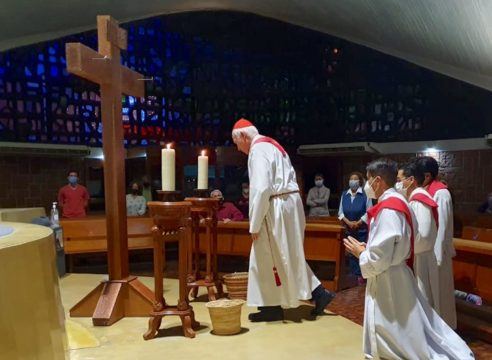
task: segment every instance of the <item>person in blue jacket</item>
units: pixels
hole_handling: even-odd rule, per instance
[[[372,201],[368,198],[363,190],[364,180],[363,175],[359,172],[351,172],[349,179],[349,186],[348,190],[342,193],[338,214],[338,218],[345,224],[345,236],[351,236],[362,242],[367,242],[367,211],[372,205]],[[350,259],[349,263],[352,274],[356,276],[359,284],[365,283],[362,277],[358,259],[351,255],[349,255]]]

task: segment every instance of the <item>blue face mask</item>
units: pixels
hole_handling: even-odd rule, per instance
[[[68,180],[71,185],[73,185],[77,184],[78,180],[78,177],[76,176],[70,176],[69,175]]]
[[[351,190],[355,190],[354,191],[358,189],[360,184],[359,181],[360,180],[349,180],[349,186]]]

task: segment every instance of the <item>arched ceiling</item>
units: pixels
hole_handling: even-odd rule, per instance
[[[3,0],[0,12],[0,51],[48,40],[95,28],[96,16],[109,14],[121,22],[126,22],[160,15],[187,11],[220,10],[242,11],[276,19],[316,30],[366,46],[475,85],[492,90],[492,1],[488,0],[194,0],[46,0],[42,1],[24,0]]]

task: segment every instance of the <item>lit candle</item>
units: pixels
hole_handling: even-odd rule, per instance
[[[202,150],[202,152],[200,156],[198,156],[198,175],[197,188],[200,189],[208,189],[208,156],[205,155],[205,150]]]
[[[170,148],[170,144],[167,144],[167,148],[161,150],[161,169],[162,191],[175,191],[175,150]]]

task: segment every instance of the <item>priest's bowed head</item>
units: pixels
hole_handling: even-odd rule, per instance
[[[247,119],[242,118],[235,122],[232,132],[232,138],[235,145],[237,146],[238,150],[246,154],[250,154],[249,153],[253,138],[259,134],[257,128]]]

